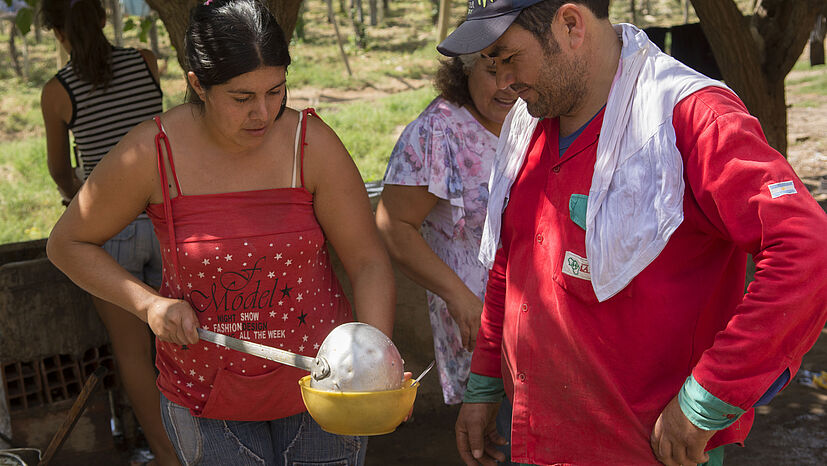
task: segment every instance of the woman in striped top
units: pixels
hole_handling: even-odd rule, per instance
[[[44,25],[51,30],[72,59],[42,88],[41,105],[46,130],[48,167],[66,206],[70,202],[97,164],[133,126],[162,112],[162,99],[156,59],[151,51],[113,47],[104,35],[105,13],[99,0],[44,0],[41,9]],[[155,375],[151,352],[152,339],[147,325],[135,316],[104,300],[93,298],[96,309],[108,331],[124,387],[146,438],[158,464],[177,465],[177,458],[163,428],[159,411],[160,394],[155,384]],[[102,246],[111,256],[140,280],[157,289],[161,279],[159,246],[148,217],[143,213],[120,233]],[[73,170],[70,153],[69,130],[73,136],[80,170]]]

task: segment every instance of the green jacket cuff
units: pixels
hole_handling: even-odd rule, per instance
[[[470,373],[466,391],[463,400],[464,403],[492,403],[502,401],[505,395],[503,380],[499,378],[485,376],[473,373]]]
[[[727,403],[714,396],[705,389],[690,375],[683,385],[678,395],[678,400],[683,413],[697,427],[704,430],[721,430],[733,424],[745,411],[740,408]]]

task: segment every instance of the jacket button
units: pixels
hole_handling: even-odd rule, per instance
[[[525,374],[523,373],[519,373],[518,375],[518,379],[522,382],[524,382],[526,378]]]
[[[521,305],[521,309],[523,312],[527,312],[528,308],[528,305],[525,303]]]
[[[540,244],[542,244],[544,239],[542,234],[538,234],[537,237],[537,242]]]
[[[552,169],[553,172],[555,173],[559,173],[560,169],[560,168],[559,164],[558,166],[554,166]]]

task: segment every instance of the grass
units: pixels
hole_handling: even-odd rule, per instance
[[[6,142],[0,145],[0,181],[0,232],[0,244],[17,241],[42,238],[47,236],[52,226],[63,211],[57,191],[49,176],[43,157],[45,150],[45,142],[43,138],[30,138],[24,140]]]
[[[354,46],[352,25],[338,9],[339,2],[333,2],[352,75],[348,75],[340,54],[333,25],[326,20],[326,6],[323,0],[305,0],[304,12],[305,34],[291,42],[292,64],[287,78],[291,90],[304,88],[357,90],[388,87],[382,85],[393,81],[413,79],[430,79],[436,66],[437,53],[431,1],[391,2],[381,27],[367,27],[367,48],[359,49]],[[62,211],[59,197],[46,169],[45,142],[39,106],[40,88],[56,71],[56,43],[51,33],[44,30],[41,43],[35,43],[32,33],[27,38],[30,60],[27,80],[17,79],[12,68],[8,46],[0,47],[0,196],[0,243],[19,241],[45,237]],[[401,129],[421,111],[434,96],[433,88],[427,86],[418,90],[401,92],[387,97],[344,103],[323,103],[316,105],[322,117],[339,135],[366,181],[381,179],[390,153]],[[164,107],[169,108],[184,101],[185,83],[183,73],[167,40],[163,24],[158,21],[161,54],[169,58],[160,62]],[[651,12],[643,13],[644,0],[637,0],[639,26],[680,24],[684,17],[677,0],[651,0]],[[826,95],[827,91],[827,72],[799,75],[788,83],[796,93]],[[628,0],[614,0],[609,17],[616,22],[631,20]],[[137,29],[125,33],[125,46],[149,47],[137,40]],[[465,14],[465,2],[454,2],[452,16],[457,19]],[[0,43],[8,44],[8,28],[0,28]],[[736,0],[744,13],[753,0]],[[798,106],[818,99],[802,99]],[[698,21],[693,11],[689,21]],[[112,38],[111,29],[106,29],[107,36]],[[805,71],[800,63],[795,69]]]
[[[41,42],[36,44],[32,33],[26,36],[30,61],[27,80],[16,77],[12,68],[8,46],[0,50],[0,105],[0,244],[45,237],[63,210],[59,196],[46,168],[45,137],[39,105],[41,87],[56,73],[57,46],[52,34],[44,31]],[[391,79],[421,79],[430,77],[436,65],[435,39],[430,19],[430,2],[392,3],[382,27],[367,28],[367,48],[357,49],[348,38],[353,29],[340,13],[338,24],[353,75],[348,75],[341,57],[332,24],[327,23],[325,3],[321,0],[307,0],[304,15],[306,35],[302,40],[294,40],[291,46],[292,63],[288,77],[290,89],[310,88],[366,89]],[[416,116],[433,97],[434,91],[429,87],[368,101],[316,105],[324,119],[341,137],[366,181],[381,179],[391,150],[402,127]],[[161,53],[171,58],[160,61],[165,110],[183,102],[186,88],[183,73],[168,43],[163,25],[158,21]],[[148,44],[138,42],[134,29],[124,34],[125,45],[147,48]],[[8,28],[2,28],[0,43],[8,43]],[[457,4],[455,17],[462,15],[465,6]],[[22,49],[21,40],[17,39],[18,48]],[[107,36],[112,37],[111,30],[106,29]]]
[[[40,111],[40,85],[31,82],[19,83],[12,79],[0,79],[0,142],[13,139],[20,139],[36,134],[42,125],[42,119]]]
[[[790,77],[785,81],[785,85],[795,90],[796,93],[805,94],[810,94],[827,95],[827,68],[823,65],[812,68],[807,68],[803,73],[799,73],[794,77]]]
[[[362,89],[392,77],[418,79],[429,76],[434,72],[437,56],[434,29],[428,19],[430,12],[430,3],[425,1],[392,4],[381,27],[367,27],[367,45],[365,49],[356,48],[348,38],[352,33],[352,27],[343,15],[339,14],[337,23],[352,76],[348,74],[338,46],[333,25],[327,22],[325,2],[318,0],[306,0],[303,15],[306,25],[304,38],[294,37],[291,46],[292,61],[288,78],[290,86],[294,88],[305,87],[348,89]],[[455,16],[459,17],[464,10],[455,4]]]
[[[413,91],[403,92],[372,101],[332,105],[319,105],[320,116],[335,130],[350,153],[365,181],[380,180],[383,176],[392,149],[403,127],[422,111],[435,96],[435,92],[430,86]]]

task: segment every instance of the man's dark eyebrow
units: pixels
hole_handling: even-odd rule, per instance
[[[244,90],[237,90],[231,89],[226,92],[237,94],[252,95],[256,93],[250,91]],[[268,92],[272,91],[277,88],[285,84],[286,82],[286,78],[285,80],[274,86],[267,91]]]
[[[509,52],[509,47],[499,44],[494,46],[491,52],[487,54],[480,52],[482,58],[492,59],[497,58],[501,55]]]
[[[480,55],[482,58],[491,59],[497,58],[500,54],[502,50],[502,48],[498,46],[495,46],[493,50],[490,53],[486,54],[481,52]]]

